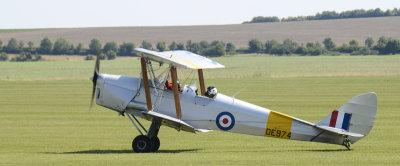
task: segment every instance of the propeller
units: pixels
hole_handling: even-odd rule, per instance
[[[97,83],[97,79],[99,75],[100,59],[100,51],[98,51],[96,58],[95,68],[94,69],[94,73],[92,81],[93,82],[93,86],[91,98],[90,109],[91,109],[93,104],[95,93],[95,91]]]

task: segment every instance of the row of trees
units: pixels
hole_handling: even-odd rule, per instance
[[[301,55],[314,55],[342,53],[346,53],[354,55],[374,55],[379,54],[384,55],[400,53],[400,40],[385,36],[381,36],[376,43],[372,37],[368,37],[364,42],[364,46],[360,46],[359,41],[353,39],[339,46],[336,45],[332,38],[326,38],[321,42],[309,42],[305,44],[299,44],[291,39],[287,39],[282,42],[273,39],[268,40],[264,43],[258,39],[253,39],[248,42],[248,48],[243,48],[237,49],[233,43],[227,43],[220,41],[214,41],[210,43],[206,41],[194,42],[190,40],[185,43],[187,44],[179,43],[174,41],[168,45],[163,41],[159,42],[153,47],[152,43],[145,40],[141,43],[141,47],[146,49],[159,51],[178,50],[187,50],[198,54],[212,57],[238,53],[264,53],[278,55],[300,54]],[[119,45],[115,42],[107,42],[103,47],[99,39],[92,39],[88,48],[84,48],[82,44],[78,44],[76,48],[71,42],[61,37],[53,44],[49,38],[45,37],[41,42],[39,47],[33,47],[32,43],[25,47],[22,41],[18,42],[15,38],[9,39],[8,44],[3,47],[0,40],[0,61],[9,60],[6,53],[13,54],[21,54],[11,60],[16,61],[31,61],[42,60],[39,54],[66,55],[86,55],[87,60],[95,59],[93,55],[100,53],[102,59],[114,59],[118,56],[136,56],[134,52],[135,44],[131,42],[125,42]]]
[[[263,44],[260,40],[254,39],[253,39],[248,42],[249,47],[248,49],[248,53],[265,53],[279,55],[299,54],[306,55],[320,55],[325,53],[325,50],[323,46],[318,42],[308,42],[305,46],[302,44],[300,45],[290,39],[287,39],[280,43],[276,40],[269,40],[264,43]]]
[[[300,16],[283,18],[279,19],[278,17],[274,16],[266,16],[268,17],[261,16],[253,17],[251,21],[243,22],[246,23],[250,23],[271,22],[285,22],[296,21],[317,20],[339,19],[350,18],[355,18],[376,17],[396,16],[400,16],[400,10],[396,8],[392,10],[389,9],[385,11],[380,9],[381,8],[378,8],[374,9],[366,10],[362,9],[358,9],[340,12],[339,13],[335,11],[323,11],[323,12],[308,16]]]
[[[108,42],[103,46],[98,39],[92,39],[89,45],[89,48],[85,48],[80,42],[76,47],[71,42],[64,38],[59,38],[53,43],[47,36],[41,40],[39,47],[34,47],[32,41],[28,42],[28,47],[25,46],[23,41],[19,41],[15,38],[11,38],[6,45],[2,46],[3,43],[0,39],[0,52],[5,52],[11,54],[18,54],[24,52],[37,53],[41,54],[54,55],[86,55],[90,54],[95,55],[100,51],[105,54],[109,55],[128,56],[135,56],[133,51],[136,46],[131,42],[124,42],[119,45],[115,41]],[[235,48],[234,44],[230,43],[225,43],[221,41],[214,41],[210,43],[206,41],[197,42],[187,41],[186,44],[175,42],[175,41],[168,45],[165,41],[158,42],[154,48],[151,42],[145,40],[141,43],[141,47],[146,49],[162,51],[173,50],[187,50],[191,51],[195,53],[202,54],[208,56],[222,56],[228,53],[234,53]]]
[[[368,37],[364,42],[365,46],[360,46],[359,42],[355,39],[351,40],[347,43],[344,43],[338,47],[335,43],[330,37],[324,39],[322,43],[316,42],[309,42],[305,44],[299,44],[294,41],[290,39],[286,39],[281,43],[276,40],[269,40],[264,43],[262,41],[255,39],[250,40],[248,44],[248,50],[244,50],[250,53],[265,53],[279,55],[299,54],[302,55],[318,55],[330,53],[330,54],[341,53],[348,53],[352,55],[375,55],[379,54],[384,55],[395,54],[400,53],[400,40],[384,36],[381,36],[376,43],[372,37]]]
[[[41,40],[39,47],[34,47],[33,42],[29,41],[26,48],[23,41],[19,41],[15,38],[11,38],[6,45],[3,46],[3,43],[0,39],[0,52],[5,52],[11,54],[18,54],[24,52],[37,53],[41,54],[54,55],[80,55],[95,54],[99,51],[97,50],[101,50],[105,53],[112,51],[119,54],[121,56],[134,56],[133,51],[135,46],[132,42],[125,43],[125,42],[118,46],[116,42],[107,42],[103,47],[101,43],[98,39],[92,39],[89,45],[89,48],[85,48],[81,42],[75,47],[71,42],[64,38],[59,38],[53,43],[47,36]]]

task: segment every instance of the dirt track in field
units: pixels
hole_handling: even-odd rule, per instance
[[[205,40],[207,41],[220,40],[227,42],[232,42],[238,47],[246,47],[249,39],[255,38],[265,42],[266,40],[275,39],[282,41],[288,37],[300,43],[305,43],[311,41],[321,41],[326,37],[332,37],[337,44],[347,43],[350,39],[357,39],[362,45],[367,37],[373,37],[376,42],[379,37],[384,35],[400,39],[400,17],[382,17],[378,18],[368,18],[350,19],[328,20],[295,22],[273,23],[244,24],[224,25],[186,26],[140,27],[111,27],[89,28],[73,28],[51,29],[6,33],[0,33],[0,40],[6,45],[8,40],[13,37],[25,42],[32,41],[36,47],[43,38],[47,36],[51,38],[53,42],[60,37],[66,38],[75,44],[82,42],[87,47],[92,38],[97,38],[101,40],[103,44],[108,41],[116,41],[117,43],[128,42],[134,42],[138,47],[144,39],[154,43],[165,40],[168,44],[174,41],[186,43],[187,40],[198,41]]]

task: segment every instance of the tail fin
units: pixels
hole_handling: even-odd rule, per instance
[[[338,109],[333,111],[331,114],[326,117],[321,121],[316,124],[319,126],[327,126],[342,129],[348,131],[346,132],[361,134],[365,136],[369,133],[373,126],[375,120],[377,108],[377,96],[373,91],[368,93],[362,94],[355,97]],[[363,137],[350,137],[351,142],[354,143]]]

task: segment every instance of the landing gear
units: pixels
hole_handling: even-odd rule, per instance
[[[350,149],[351,143],[347,136],[344,138],[343,144],[348,150],[352,150]]]
[[[148,137],[144,135],[140,135],[136,137],[135,138],[132,142],[132,147],[135,152],[139,153],[156,152],[157,152],[160,146],[160,141],[158,137],[155,137],[151,139]]]
[[[149,138],[146,136],[144,135],[140,135],[138,136],[133,140],[132,145],[133,150],[138,153],[143,153],[150,152],[150,150],[152,146],[151,147],[151,142]]]
[[[160,141],[158,137],[157,137],[161,123],[161,119],[157,118],[152,118],[152,123],[148,131],[143,127],[137,119],[133,116],[136,122],[141,126],[143,130],[147,132],[145,136],[136,124],[132,119],[129,114],[127,114],[129,118],[135,126],[141,135],[136,136],[132,142],[132,147],[134,152],[140,153],[157,152],[160,146]]]
[[[151,151],[152,152],[157,152],[160,146],[160,141],[158,137],[155,137],[151,139],[152,146]]]

